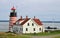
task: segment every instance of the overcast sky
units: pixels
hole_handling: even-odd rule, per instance
[[[18,14],[18,17],[16,18],[20,18],[20,16],[21,16],[25,17],[26,15],[32,18],[35,16],[41,20],[44,21],[49,21],[53,20],[60,21],[60,0],[0,0],[0,20],[9,20],[9,15],[11,11],[10,9],[14,6],[15,6],[17,14]]]

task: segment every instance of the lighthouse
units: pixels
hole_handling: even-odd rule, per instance
[[[10,16],[8,17],[10,17],[9,22],[9,31],[12,32],[13,25],[17,20],[17,14],[15,10],[16,10],[14,6],[11,8]]]

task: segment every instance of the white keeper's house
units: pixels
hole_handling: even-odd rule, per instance
[[[13,31],[13,32],[18,33],[37,33],[44,32],[44,28],[42,23],[37,17],[36,19],[34,15],[34,18],[28,18],[28,16],[25,17],[27,18],[22,18],[22,17],[21,15],[20,19],[17,20],[15,24],[14,22]]]

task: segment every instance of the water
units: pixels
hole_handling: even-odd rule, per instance
[[[0,32],[7,32],[9,28],[9,22],[0,22]],[[49,26],[52,27],[56,27],[60,29],[60,23],[45,23],[44,21],[43,26],[44,24],[44,28]]]
[[[44,27],[49,27],[47,26],[54,27],[58,27],[56,28],[60,29],[60,23],[43,23],[44,25]]]
[[[9,22],[0,22],[0,32],[4,32],[8,31],[9,27]]]

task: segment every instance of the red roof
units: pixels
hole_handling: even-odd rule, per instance
[[[12,10],[16,10],[14,6],[10,9]]]
[[[24,25],[27,21],[30,20],[30,18],[27,19],[25,18],[25,19],[20,19],[16,21],[19,22],[23,21],[20,25]],[[38,25],[43,25],[42,22],[39,19],[33,19]],[[23,21],[24,20],[24,21]]]
[[[20,24],[22,25],[26,23],[30,18],[26,19]]]
[[[43,25],[41,21],[38,19],[32,19],[39,25]]]
[[[25,19],[18,19],[17,22],[19,21],[19,22]]]
[[[26,19],[27,18],[23,19],[19,19],[13,24],[16,24],[16,22],[19,22],[24,21],[19,25],[22,25],[26,23],[30,18]]]

